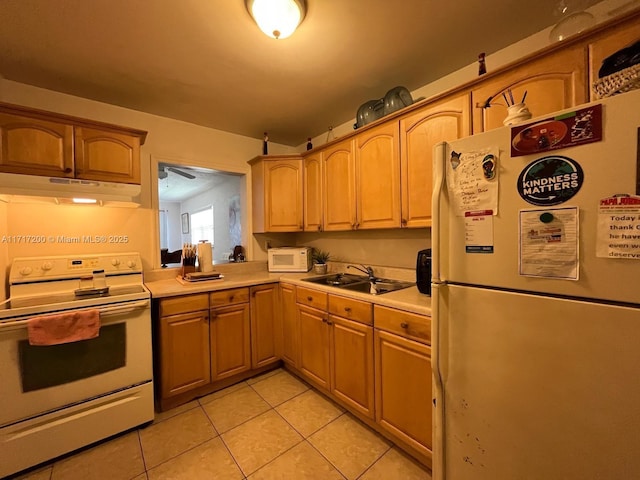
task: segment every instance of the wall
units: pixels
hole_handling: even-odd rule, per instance
[[[496,52],[486,55],[487,71],[495,70],[530,54],[540,50],[552,44],[549,35],[553,26],[539,32]],[[427,98],[437,95],[450,89],[474,80],[478,75],[478,68],[477,59],[473,59],[472,63],[458,70],[435,81],[413,90],[411,94],[414,100],[422,97]],[[587,9],[594,17],[596,25],[620,16],[640,6],[639,0],[605,0]],[[357,106],[354,110],[354,118],[333,128],[333,134],[336,139],[353,132],[353,125],[356,121],[355,117]],[[319,147],[327,143],[327,131],[311,139],[315,148]],[[306,141],[297,147],[297,151],[302,152],[306,150]],[[381,96],[385,94],[386,90],[380,93]],[[368,99],[363,98],[361,103]],[[388,88],[394,87],[391,84]]]
[[[0,101],[111,123],[148,131],[146,142],[141,148],[142,190],[140,208],[120,208],[89,206],[11,203],[0,207],[0,234],[17,235],[44,235],[49,240],[45,245],[27,243],[0,245],[0,268],[7,266],[16,256],[59,255],[73,253],[85,253],[137,251],[141,253],[145,270],[159,267],[159,247],[157,227],[157,200],[152,204],[152,190],[157,184],[156,172],[151,159],[183,160],[194,166],[245,173],[250,181],[250,168],[246,162],[262,152],[262,140],[242,136],[51,91],[10,81],[0,78]],[[127,237],[127,243],[96,244],[87,242],[67,243],[61,241],[64,236],[71,239],[88,235],[118,235]],[[291,147],[271,144],[273,154],[295,153]],[[244,232],[251,231],[247,219],[251,219],[250,192],[243,227]],[[249,255],[253,248],[252,236],[245,232]]]
[[[0,302],[7,297],[7,288],[5,279],[8,279],[9,267],[10,263],[8,259],[8,245],[7,241],[3,241],[3,237],[8,234],[7,221],[7,204],[0,199],[0,276]]]

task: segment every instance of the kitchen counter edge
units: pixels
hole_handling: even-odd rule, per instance
[[[431,316],[431,298],[427,295],[420,293],[415,286],[377,296],[364,293],[341,290],[335,287],[309,283],[302,280],[316,275],[304,274],[257,272],[244,274],[227,274],[223,280],[213,281],[205,281],[184,285],[174,278],[147,282],[145,284],[154,299],[158,299],[191,294],[204,293],[234,288],[255,286],[272,283],[287,283],[340,296],[366,301],[375,304],[403,310],[422,315]]]

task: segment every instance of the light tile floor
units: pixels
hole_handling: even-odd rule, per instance
[[[307,479],[330,480],[413,480],[432,479],[428,472],[385,439],[367,427],[341,408],[286,371],[278,369],[157,415],[150,426],[126,433],[75,454],[64,457],[18,477],[22,480],[197,480],[203,479],[237,480],[300,480]]]

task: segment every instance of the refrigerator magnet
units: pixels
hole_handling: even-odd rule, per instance
[[[584,179],[584,174],[580,165],[574,160],[564,156],[552,155],[535,160],[524,168],[518,177],[517,188],[519,194],[528,203],[539,206],[554,206],[565,202],[575,196],[582,186]]]
[[[579,234],[578,207],[558,207],[549,209],[521,210],[519,217],[519,274],[525,276],[571,280],[578,280],[579,272]]]
[[[600,200],[598,211],[596,257],[607,258],[640,260],[640,196],[625,194],[618,194]]]
[[[489,254],[494,253],[493,210],[481,210],[479,211],[467,211],[464,216],[465,234],[465,251],[470,254],[477,253]]]

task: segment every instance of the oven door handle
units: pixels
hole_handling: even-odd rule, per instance
[[[137,302],[133,303],[119,306],[106,307],[98,309],[101,316],[112,315],[117,315],[131,312],[137,309],[149,307],[149,301],[147,300]]]
[[[146,308],[149,306],[149,299],[127,304],[108,307],[98,308],[101,317],[104,316],[125,314],[133,311],[137,309]],[[24,327],[35,316],[24,320],[10,321],[0,324],[0,331],[8,331]]]

